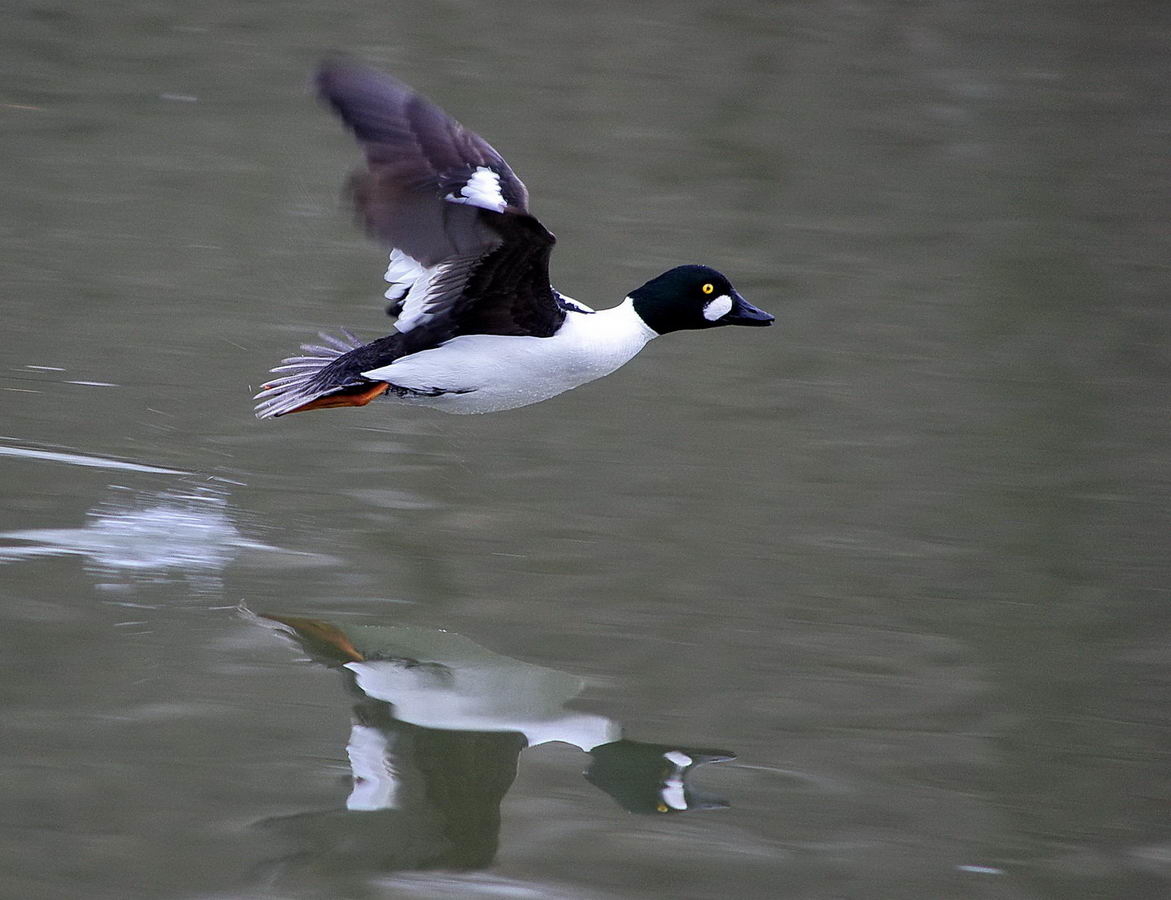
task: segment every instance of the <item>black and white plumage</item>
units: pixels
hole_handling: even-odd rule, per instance
[[[355,135],[364,150],[367,166],[351,180],[355,205],[370,234],[391,248],[386,295],[398,317],[394,334],[364,344],[349,333],[304,346],[305,355],[285,359],[257,396],[257,415],[263,418],[322,407],[363,405],[380,395],[456,413],[491,412],[535,403],[612,372],[635,355],[650,339],[670,331],[730,324],[768,325],[773,317],[746,302],[720,272],[704,266],[679,266],[642,286],[617,307],[597,312],[558,293],[549,282],[548,262],[555,238],[528,210],[528,190],[502,157],[487,143],[403,83],[381,73],[347,64],[329,63],[316,76],[319,92]]]

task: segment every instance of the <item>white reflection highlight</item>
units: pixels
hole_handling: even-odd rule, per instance
[[[44,450],[15,446],[0,446],[0,456],[8,456],[57,462],[85,467],[115,469],[144,473],[184,475],[192,474],[184,471],[87,455]]]
[[[241,549],[279,549],[246,539],[233,524],[227,498],[208,489],[198,489],[188,492],[171,491],[130,496],[119,502],[105,502],[89,512],[83,528],[37,529],[0,533],[0,539],[28,543],[24,546],[0,546],[0,564],[40,557],[74,555],[86,558],[89,569],[100,575],[126,574],[139,581],[165,581],[177,576],[196,579],[197,585],[210,589],[219,588],[218,575]]]
[[[370,697],[393,704],[397,719],[432,729],[491,732],[514,732],[524,734],[529,747],[557,740],[587,750],[620,737],[620,726],[609,718],[568,709],[564,705],[581,693],[587,683],[580,677],[497,654],[458,634],[406,626],[382,629],[376,626],[365,629],[371,638],[381,638],[379,649],[395,658],[352,661],[343,665],[355,675],[359,688]],[[349,630],[361,636],[364,627],[356,626]]]

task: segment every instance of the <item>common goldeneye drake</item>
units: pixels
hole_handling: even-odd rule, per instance
[[[680,265],[645,283],[612,309],[596,311],[559,293],[549,284],[548,263],[555,238],[528,210],[528,190],[500,155],[487,143],[400,81],[372,70],[341,63],[326,63],[316,75],[320,96],[336,111],[364,149],[367,165],[350,183],[358,213],[371,235],[392,248],[386,276],[397,332],[365,344],[347,331],[342,338],[322,334],[323,344],[302,345],[307,355],[286,358],[257,395],[256,414],[263,418],[328,407],[365,405],[383,393],[402,402],[463,414],[499,411],[539,402],[617,370],[653,338],[674,331],[732,325],[769,326],[774,317],[747,302],[722,273],[703,265]]]

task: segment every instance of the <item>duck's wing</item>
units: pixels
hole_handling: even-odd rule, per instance
[[[528,211],[528,191],[501,156],[490,145],[405,84],[383,74],[348,64],[328,63],[318,73],[317,84],[322,98],[337,112],[365,150],[366,168],[354,175],[350,185],[357,211],[370,234],[392,248],[386,278],[392,284],[386,295],[399,312],[396,333],[364,345],[347,332],[344,339],[324,337],[328,345],[303,345],[310,355],[286,358],[256,397],[258,417],[274,417],[305,408],[364,404],[387,387],[360,374],[465,333],[551,337],[563,322],[567,311],[549,284],[548,263],[555,237]]]
[[[386,296],[400,310],[396,326],[401,333],[448,317],[450,336],[463,333],[551,335],[565,318],[548,281],[548,259],[555,238],[528,211],[528,191],[497,150],[402,82],[378,72],[348,64],[330,63],[322,67],[316,80],[321,95],[354,134],[365,151],[366,165],[350,182],[356,208],[368,231],[392,250],[386,277],[391,286]]]

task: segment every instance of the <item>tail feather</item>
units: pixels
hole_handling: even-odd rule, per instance
[[[343,337],[338,337],[325,332],[319,332],[318,336],[332,348],[344,352],[354,349],[355,344],[361,347],[361,343],[355,335],[346,329],[341,329]]]
[[[256,404],[255,413],[258,418],[280,417],[311,401],[351,386],[351,382],[324,371],[332,363],[346,354],[363,346],[363,342],[348,330],[342,330],[342,337],[321,333],[320,338],[329,346],[304,344],[301,349],[312,355],[294,356],[283,359],[280,364],[272,369],[272,373],[287,373],[266,382],[253,399],[260,401]]]

